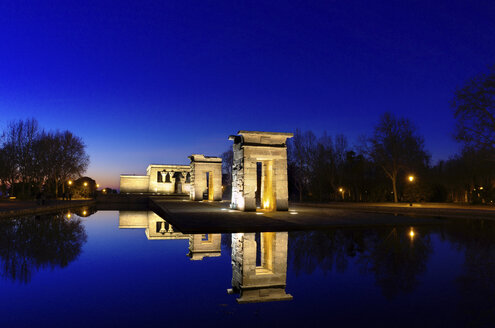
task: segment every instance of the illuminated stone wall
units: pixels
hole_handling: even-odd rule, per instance
[[[120,193],[148,193],[171,194],[189,194],[190,188],[190,183],[186,181],[188,173],[190,175],[190,165],[159,165],[153,164],[148,166],[146,176],[126,175],[120,175]]]
[[[192,160],[190,164],[191,170],[190,199],[198,201],[203,199],[203,193],[208,191],[208,200],[221,201],[222,199],[222,159],[218,157],[209,157],[202,155],[195,154],[188,157]],[[207,172],[209,172],[209,181],[207,185]],[[207,188],[209,184],[211,188]]]
[[[217,257],[221,255],[221,234],[191,234],[189,238],[189,256],[191,260],[201,260],[205,257]]]
[[[257,245],[255,233],[232,233],[232,289],[228,292],[238,294],[240,297],[236,300],[240,303],[291,300],[292,296],[285,291],[286,286],[287,258],[288,232],[266,232],[260,234],[261,252],[257,255]],[[257,256],[260,257],[258,266],[257,264]]]
[[[149,176],[140,176],[124,175],[120,175],[120,192],[125,193],[147,193],[149,189]]]
[[[146,228],[148,225],[148,211],[119,211],[119,229],[131,229]]]
[[[287,149],[286,140],[294,135],[290,133],[262,132],[256,131],[239,131],[238,135],[228,138],[234,141],[233,150],[233,164],[232,173],[233,177],[232,188],[232,208],[247,211],[256,211],[256,192],[258,187],[257,180],[257,163],[260,162],[262,166],[261,187],[261,208],[268,210],[288,210],[288,190],[287,167]]]

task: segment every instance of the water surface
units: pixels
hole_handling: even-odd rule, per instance
[[[139,326],[263,326],[391,326],[414,327],[418,326],[495,327],[495,225],[493,221],[447,221],[443,224],[409,227],[383,227],[302,232],[253,233],[184,235],[152,212],[102,211],[94,213],[82,210],[75,213],[0,220],[0,327],[64,326],[78,327]]]

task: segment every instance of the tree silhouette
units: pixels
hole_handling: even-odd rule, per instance
[[[396,118],[392,113],[385,113],[381,118],[379,123],[375,128],[373,136],[369,140],[370,144],[369,155],[375,164],[382,168],[387,177],[391,180],[394,197],[394,202],[398,202],[398,197],[397,184],[400,173],[407,169],[411,170],[416,167],[428,166],[429,156],[424,149],[424,142],[422,137],[418,135],[416,129],[408,119],[402,118]]]
[[[489,149],[495,151],[495,65],[489,71],[473,78],[463,87],[456,91],[452,105],[454,111],[454,115],[457,120],[456,132],[455,136],[457,140],[466,144],[472,147]]]

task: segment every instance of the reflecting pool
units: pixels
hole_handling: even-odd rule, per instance
[[[495,327],[495,222],[486,220],[446,221],[439,225],[374,227],[318,231],[211,234],[183,234],[152,211],[92,211],[88,208],[76,211],[35,217],[0,220],[0,327],[67,326],[73,327],[154,326],[185,327],[196,325],[200,326],[263,327],[311,326],[452,327]]]

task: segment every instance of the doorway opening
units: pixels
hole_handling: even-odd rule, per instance
[[[203,199],[208,199],[206,200],[213,201],[214,199],[214,189],[213,176],[213,172],[209,171],[207,172],[206,173],[206,184],[207,188],[206,195],[203,195]]]
[[[255,233],[256,251],[256,274],[269,274],[273,273],[273,259],[274,253],[273,249],[274,245],[275,233],[273,232],[265,232],[261,233]]]
[[[267,161],[256,162],[256,177],[257,185],[255,195],[256,207],[266,211],[276,211],[276,200],[274,191],[273,180],[274,180],[273,173],[273,163],[272,159]]]
[[[175,180],[174,193],[180,194],[181,192],[182,194],[182,183],[181,178],[182,180],[183,176],[181,172],[175,172],[173,178],[174,176]]]

